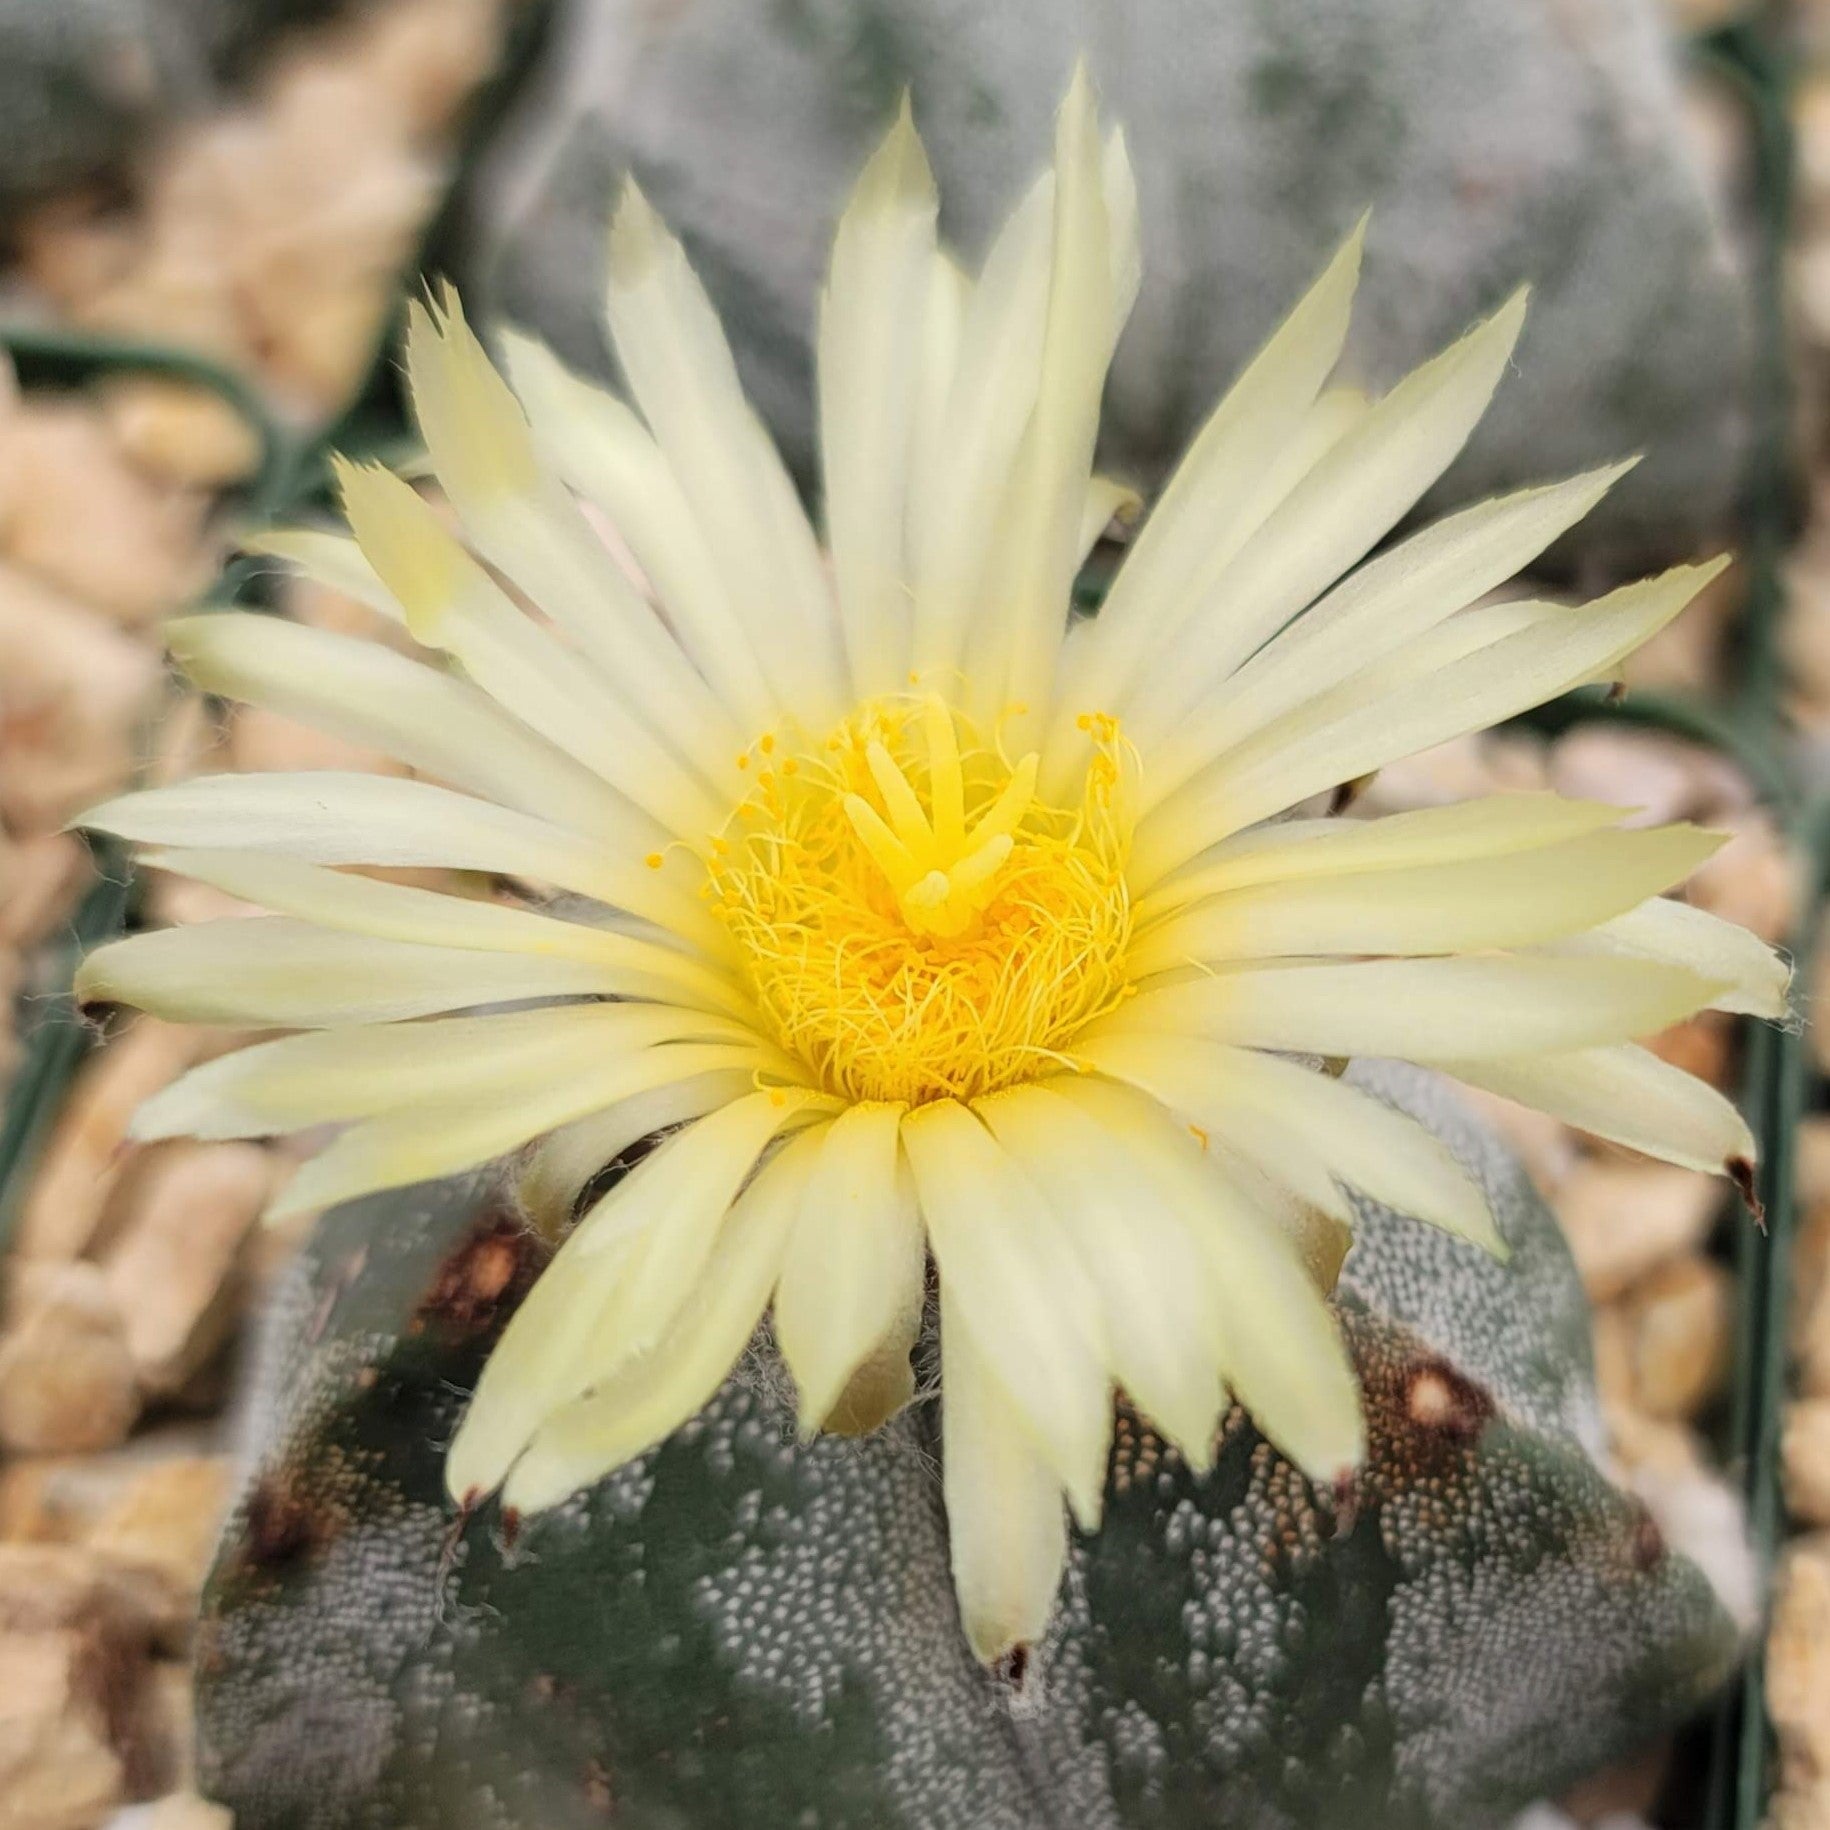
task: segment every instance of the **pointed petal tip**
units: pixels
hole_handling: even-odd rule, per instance
[[[611,215],[608,243],[611,280],[624,283],[637,279],[659,255],[663,233],[658,216],[633,173],[625,176]]]
[[[1733,1183],[1756,1226],[1764,1233],[1766,1229],[1766,1210],[1758,1192],[1756,1162],[1751,1155],[1731,1158],[1724,1166],[1724,1172]]]

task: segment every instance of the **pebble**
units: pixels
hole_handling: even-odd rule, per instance
[[[0,1338],[0,1447],[15,1452],[66,1452],[107,1448],[125,1439],[141,1409],[140,1391],[127,1339],[127,1323],[101,1271],[91,1264],[17,1264],[13,1268]]]
[[[1625,1300],[1623,1317],[1629,1337],[1633,1395],[1638,1408],[1654,1419],[1675,1420],[1695,1417],[1724,1385],[1732,1354],[1734,1287],[1730,1273],[1714,1260],[1688,1255],[1661,1266],[1635,1285]]]
[[[151,706],[161,667],[150,647],[114,625],[108,618],[16,566],[0,560],[0,821],[17,836],[53,831],[87,806],[126,784],[136,761],[142,719]]]
[[[198,492],[160,483],[132,465],[101,410],[82,397],[35,397],[15,409],[5,430],[14,466],[0,531],[0,553],[11,563],[121,623],[142,624],[176,609],[207,583],[215,559],[202,538],[208,499]]]
[[[1706,1237],[1723,1198],[1721,1181],[1692,1171],[1650,1162],[1593,1159],[1581,1163],[1559,1188],[1555,1206],[1590,1298],[1602,1303],[1619,1296],[1646,1274],[1698,1248]]]
[[[1830,1397],[1796,1398],[1786,1409],[1782,1441],[1786,1500],[1793,1517],[1809,1525],[1830,1525]]]
[[[125,1339],[139,1385],[148,1395],[171,1396],[179,1392],[222,1344],[238,1313],[238,1281],[242,1254],[273,1184],[273,1158],[256,1143],[186,1141],[159,1144],[139,1153],[129,1211],[101,1263],[105,1280],[125,1319]]]
[[[1830,1534],[1819,1533],[1795,1540],[1785,1551],[1776,1583],[1766,1665],[1768,1706],[1779,1735],[1783,1772],[1788,1789],[1800,1781],[1820,1789],[1830,1785]]]
[[[141,1015],[133,1019],[118,1037],[85,1065],[70,1091],[22,1207],[14,1248],[23,1259],[76,1259],[101,1242],[110,1201],[129,1161],[124,1153],[128,1123],[139,1105],[199,1058],[203,1039],[190,1028]]]

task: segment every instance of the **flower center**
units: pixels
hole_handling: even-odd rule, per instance
[[[1041,1072],[1075,1031],[1124,996],[1130,913],[1124,868],[1130,821],[1122,813],[1117,725],[1100,714],[1082,721],[1095,741],[1079,806],[1054,808],[1036,797],[1037,757],[1010,763],[939,698],[876,699],[857,710],[814,752],[784,756],[766,735],[742,761],[758,781],[713,845],[707,890],[714,909],[738,941],[760,1006],[781,1040],[831,1091],[853,1099],[969,1098]]]

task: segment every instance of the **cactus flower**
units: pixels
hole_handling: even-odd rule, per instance
[[[935,188],[906,108],[863,173],[838,227],[818,324],[824,542],[742,390],[717,321],[680,248],[632,186],[610,230],[607,310],[627,404],[511,333],[502,379],[449,296],[413,311],[406,360],[418,417],[457,532],[401,478],[354,463],[339,468],[351,537],[298,530],[269,548],[403,621],[420,652],[248,615],[197,616],[171,626],[175,657],[199,684],[379,746],[428,780],[346,773],[213,777],[114,799],[85,822],[152,848],[143,857],[274,912],[127,938],[86,961],[79,990],[173,1018],[302,1032],[208,1061],[142,1108],[138,1136],[242,1137],[341,1126],[282,1196],[298,1211],[524,1154],[524,1188],[570,1229],[488,1363],[447,1461],[453,1497],[544,1509],[665,1438],[714,1392],[768,1313],[807,1429],[868,1430],[912,1396],[911,1354],[932,1274],[938,1289],[945,1493],[964,1630],[983,1659],[1035,1638],[1049,1618],[1072,1518],[1098,1525],[1117,1386],[1200,1468],[1232,1399],[1313,1479],[1348,1476],[1364,1448],[1357,1390],[1324,1298],[1353,1190],[1502,1251],[1479,1189],[1421,1127],[1338,1078],[1344,1056],[1423,1062],[1670,1162],[1745,1175],[1753,1142],[1729,1103],[1632,1041],[1706,1007],[1781,1015],[1786,968],[1748,933],[1662,896],[1719,842],[1694,828],[1623,829],[1623,809],[1532,793],[1358,821],[1317,800],[1397,759],[1612,673],[1720,569],[1686,566],[1583,605],[1482,600],[1596,504],[1625,464],[1480,503],[1367,558],[1458,453],[1513,355],[1522,295],[1378,399],[1334,385],[1362,251],[1357,230],[1201,429],[1093,618],[1070,614],[1075,575],[1127,492],[1092,470],[1101,385],[1140,274],[1131,172],[1081,76],[1060,111],[1053,167],[1018,204],[974,280],[937,241]],[[339,868],[445,866],[515,883],[514,899],[444,894]],[[592,1202],[577,1199],[600,1170],[660,1133],[663,1140]]]

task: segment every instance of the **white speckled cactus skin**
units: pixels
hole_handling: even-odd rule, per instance
[[[327,1217],[290,1286],[271,1334],[254,1478],[225,1541],[208,1595],[198,1661],[203,1781],[248,1830],[362,1827],[882,1830],[1480,1830],[1691,1710],[1733,1664],[1736,1633],[1700,1574],[1600,1472],[1584,1301],[1554,1224],[1515,1164],[1423,1075],[1379,1069],[1365,1083],[1425,1117],[1485,1181],[1516,1254],[1509,1268],[1397,1216],[1368,1210],[1339,1300],[1368,1394],[1373,1459],[1346,1508],[1317,1496],[1235,1415],[1212,1474],[1198,1480],[1152,1435],[1122,1417],[1105,1529],[1078,1545],[1047,1640],[994,1674],[979,1669],[961,1639],[948,1574],[933,1405],[919,1403],[870,1440],[796,1442],[780,1373],[766,1340],[702,1415],[656,1451],[525,1529],[488,1512],[458,1528],[441,1500],[439,1459],[485,1347],[537,1267],[540,1247],[474,1185],[444,1185],[352,1205]]]

